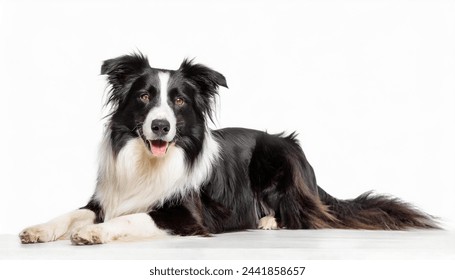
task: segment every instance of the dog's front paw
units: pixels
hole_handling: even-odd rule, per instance
[[[108,241],[107,234],[103,229],[103,227],[97,224],[93,225],[88,225],[78,229],[72,233],[71,238],[71,240],[72,244],[77,245],[90,245],[106,243]]]
[[[54,230],[50,226],[43,224],[41,225],[34,226],[24,229],[19,235],[19,237],[21,241],[21,243],[25,244],[34,243],[38,243],[54,241],[56,239],[54,234]]]
[[[265,216],[259,220],[258,227],[260,229],[269,230],[273,230],[278,229],[278,225],[275,218],[272,216]]]

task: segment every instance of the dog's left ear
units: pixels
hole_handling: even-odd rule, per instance
[[[112,87],[111,94],[109,97],[108,103],[113,102],[119,103],[124,100],[133,81],[141,74],[142,74],[147,67],[150,67],[148,61],[146,57],[140,53],[136,54],[126,55],[104,61],[101,68],[101,75],[108,75],[108,82]]]
[[[207,93],[213,96],[217,91],[218,87],[221,86],[228,88],[226,80],[224,76],[220,73],[204,65],[200,64],[194,64],[192,60],[185,59],[182,63],[179,69],[184,75],[188,79],[192,80],[199,86],[202,93]]]
[[[188,79],[193,86],[197,87],[197,92],[195,95],[195,101],[197,105],[202,111],[206,115],[213,121],[213,102],[215,97],[218,93],[219,86],[222,86],[228,88],[225,77],[220,73],[205,66],[201,64],[194,64],[192,60],[185,59],[182,63],[178,71],[180,71],[186,79]]]

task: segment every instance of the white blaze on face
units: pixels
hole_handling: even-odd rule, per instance
[[[173,140],[176,134],[176,118],[173,109],[169,106],[168,101],[168,88],[170,76],[170,73],[166,72],[158,72],[159,85],[159,99],[155,106],[151,109],[146,118],[143,124],[143,133],[147,140],[149,140],[151,146],[152,144],[151,140],[161,140],[167,142],[167,144]],[[155,134],[152,130],[152,122],[155,120],[165,120],[169,122],[170,126],[170,130],[165,136],[161,137]],[[157,141],[153,141],[154,145],[158,146],[157,150],[162,150],[163,143],[158,143]],[[163,156],[165,154],[161,153],[159,156]]]

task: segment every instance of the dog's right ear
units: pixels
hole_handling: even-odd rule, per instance
[[[150,67],[148,61],[146,57],[140,53],[136,54],[126,55],[104,61],[101,68],[101,75],[108,75],[107,79],[112,88],[111,93],[108,100],[108,103],[115,102],[120,103],[125,98],[132,83],[146,68]]]

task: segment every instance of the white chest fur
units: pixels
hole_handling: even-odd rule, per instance
[[[218,144],[207,131],[202,152],[191,169],[186,165],[184,152],[181,148],[171,145],[165,157],[161,158],[151,158],[142,140],[138,138],[130,140],[120,151],[116,158],[114,158],[110,142],[110,136],[106,135],[101,148],[98,181],[94,197],[102,204],[106,221],[115,217],[127,214],[146,212],[152,207],[161,205],[167,200],[181,196],[191,190],[197,190],[209,177],[213,163],[218,157]]]

